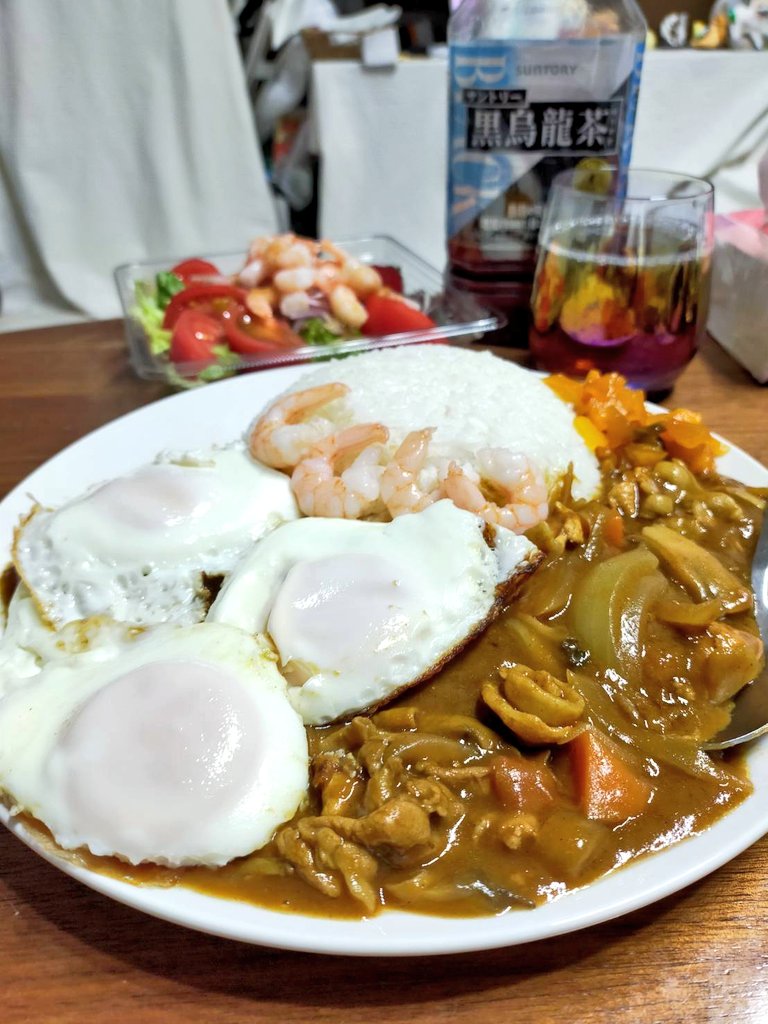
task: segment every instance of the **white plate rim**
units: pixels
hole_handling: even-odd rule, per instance
[[[314,953],[359,956],[404,956],[461,953],[504,947],[555,937],[611,920],[656,902],[687,887],[733,859],[768,832],[768,738],[754,743],[746,754],[755,791],[735,809],[704,832],[630,864],[589,885],[532,910],[514,910],[495,917],[447,918],[388,911],[364,920],[340,920],[264,909],[247,903],[210,896],[187,889],[138,886],[80,867],[44,847],[0,806],[0,822],[48,862],[87,887],[143,913],[208,934],[276,948]],[[288,367],[251,374],[160,399],[112,421],[71,444],[34,471],[0,502],[0,550],[8,551],[14,525],[30,503],[30,494],[54,503],[83,491],[84,487],[148,461],[160,450],[203,447],[211,443],[224,443],[239,436],[262,405],[307,371],[305,367]],[[723,471],[752,484],[768,485],[768,469],[733,445],[721,461]]]

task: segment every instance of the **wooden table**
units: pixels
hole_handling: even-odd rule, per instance
[[[418,959],[350,959],[279,952],[212,938],[142,916],[89,891],[42,861],[4,830],[0,835],[0,1020],[8,1024],[81,1024],[260,1022],[356,1024],[360,1022],[532,1022],[536,1024],[679,1024],[762,1023],[768,1020],[768,838],[710,877],[647,909],[581,933],[525,946],[472,954]],[[48,457],[102,423],[165,394],[164,386],[136,380],[127,366],[119,322],[107,322],[0,335],[0,495]],[[702,410],[711,426],[768,464],[768,394],[711,341],[682,377],[672,397],[675,404]]]

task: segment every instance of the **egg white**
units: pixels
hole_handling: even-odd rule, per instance
[[[0,788],[16,812],[27,811],[45,824],[63,849],[87,848],[96,855],[114,855],[132,863],[149,862],[174,866],[196,864],[218,866],[265,845],[278,825],[293,816],[309,786],[307,739],[301,720],[286,699],[285,684],[275,665],[275,656],[264,641],[223,625],[203,624],[187,627],[161,627],[122,647],[119,657],[97,662],[78,656],[52,664],[0,702]]]
[[[282,522],[298,515],[287,477],[252,460],[241,445],[156,462],[104,484],[52,512],[38,507],[17,530],[13,552],[15,566],[31,593],[43,617],[56,628],[68,622],[103,614],[135,624],[192,623],[203,619],[206,603],[201,574],[219,575],[230,571],[253,541]]]
[[[18,584],[8,605],[5,625],[0,642],[0,697],[39,673],[46,664],[66,659],[76,654],[82,655],[84,660],[105,660],[118,654],[121,646],[135,639],[140,629],[102,615],[67,623],[57,631],[41,618],[36,602],[23,582]]]
[[[529,569],[538,550],[526,538],[498,529],[495,548],[486,543],[483,520],[443,500],[416,514],[402,516],[389,523],[306,518],[287,524],[261,540],[225,583],[210,610],[207,620],[235,625],[250,632],[268,634],[280,657],[281,669],[289,680],[288,698],[307,724],[320,724],[381,703],[400,690],[430,675],[488,620],[500,595],[522,570]]]

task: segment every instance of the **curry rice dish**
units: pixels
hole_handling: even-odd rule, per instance
[[[766,493],[720,477],[714,461],[722,448],[696,416],[681,409],[655,417],[618,377],[592,374],[582,383],[551,377],[544,392],[573,432],[550,463],[537,452],[500,452],[512,444],[479,437],[452,449],[445,421],[408,421],[394,408],[391,426],[379,408],[373,435],[352,406],[371,408],[343,376],[370,356],[331,365],[299,382],[293,396],[336,384],[335,396],[280,421],[306,449],[289,455],[261,414],[248,434],[249,450],[289,479],[300,511],[321,518],[357,515],[363,522],[349,524],[355,537],[371,522],[381,536],[408,516],[475,517],[485,546],[477,555],[498,590],[444,637],[445,655],[414,666],[408,688],[395,678],[389,694],[336,715],[337,705],[306,727],[307,792],[296,769],[281,821],[250,852],[227,859],[126,864],[125,857],[96,857],[88,840],[66,854],[94,869],[142,884],[184,886],[281,910],[342,917],[367,916],[385,907],[442,915],[480,915],[536,906],[595,879],[632,859],[704,830],[748,795],[751,786],[739,759],[700,748],[728,722],[733,696],[761,669],[763,658],[748,579]],[[268,611],[260,622],[270,694],[287,678],[285,716],[302,712],[300,693],[322,676],[317,664],[299,657]],[[229,620],[227,588],[242,593],[242,562],[227,576],[203,626],[158,626],[162,630],[247,630]],[[300,534],[305,518],[276,528],[252,548],[268,547],[293,581],[305,574],[305,554],[274,553],[276,538]],[[8,784],[13,770],[0,758],[0,782],[16,811],[52,823]],[[13,695],[36,684],[32,672],[0,701],[0,732]],[[348,556],[334,542],[323,555],[332,570]],[[351,662],[338,671],[356,679],[369,663]],[[118,643],[147,643],[156,627],[140,627],[143,636]],[[301,761],[301,739],[292,756]]]

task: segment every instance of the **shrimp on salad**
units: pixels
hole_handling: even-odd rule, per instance
[[[381,423],[354,425],[324,439],[296,466],[291,478],[291,485],[300,509],[303,515],[355,519],[374,512],[380,503],[381,447],[388,440],[389,432]],[[336,467],[340,461],[353,457],[359,453],[350,466],[337,476]]]
[[[485,448],[476,452],[479,480],[473,480],[469,473],[456,462],[451,462],[443,483],[445,494],[459,507],[478,514],[490,525],[500,526],[519,534],[528,530],[546,518],[548,511],[548,492],[543,472],[528,456],[502,448]],[[492,501],[481,490],[480,482],[485,482],[489,489],[504,499],[503,504]]]
[[[248,439],[248,447],[252,456],[266,465],[280,470],[292,470],[333,428],[331,422],[320,416],[306,423],[306,418],[319,409],[349,392],[348,386],[338,381],[297,391],[277,399],[257,420],[251,430]]]
[[[258,238],[251,245],[246,263],[238,276],[239,284],[261,294],[267,281],[277,293],[274,304],[282,315],[294,321],[320,314],[330,314],[338,323],[340,332],[347,328],[357,332],[369,317],[362,300],[383,289],[383,280],[376,269],[352,259],[336,246],[326,240],[317,242],[288,233],[271,238]],[[253,313],[264,318],[263,303]]]
[[[246,287],[255,287],[271,276],[286,270],[308,269],[314,267],[315,257],[314,247],[311,240],[302,238],[290,233],[275,236],[256,238],[250,245],[245,265],[238,275],[239,283]]]

